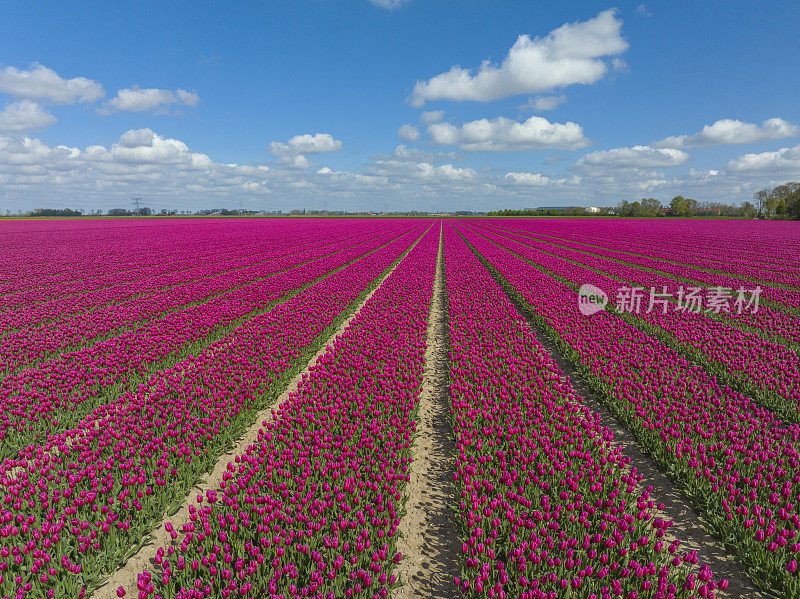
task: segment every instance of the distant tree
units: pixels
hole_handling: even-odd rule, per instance
[[[659,200],[652,198],[643,198],[641,201],[642,210],[644,215],[649,217],[658,216],[661,214],[663,208]]]
[[[680,195],[671,198],[669,212],[671,216],[688,217],[697,215],[700,207],[698,202],[691,198],[686,198]]]
[[[739,210],[738,216],[741,216],[745,218],[755,218],[757,213],[757,209],[751,202],[747,201],[742,204]]]
[[[753,198],[755,202],[756,207],[758,216],[766,216],[765,212],[767,207],[768,202],[772,191],[768,188],[763,188],[753,194]]]
[[[795,220],[800,220],[800,187],[787,195],[785,199],[786,205],[786,214],[791,218]]]
[[[107,214],[109,215],[107,216],[130,216],[131,212],[125,209],[119,208],[113,208],[108,210]]]
[[[148,207],[139,207],[141,208],[136,208],[132,213],[133,215],[138,216],[148,216],[152,215],[152,210]]]
[[[780,199],[784,199],[795,192],[800,190],[800,182],[792,181],[780,185],[772,189],[769,195]]]
[[[587,214],[585,207],[568,207],[564,212],[565,215],[574,216],[582,216]]]
[[[75,217],[82,216],[83,212],[78,210],[68,209],[39,208],[34,210],[31,214],[32,216],[43,217]]]

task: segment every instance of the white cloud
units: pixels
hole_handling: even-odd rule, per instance
[[[397,134],[399,138],[408,141],[415,141],[419,139],[420,135],[419,130],[414,125],[406,124],[401,126],[398,130]]]
[[[398,179],[402,181],[424,181],[430,183],[449,181],[468,181],[477,177],[477,173],[474,169],[455,167],[451,164],[435,165],[427,162],[397,161],[393,160],[385,161],[378,160],[370,165],[364,170],[367,174]]]
[[[0,136],[0,179],[15,190],[26,189],[42,190],[50,188],[87,191],[96,190],[115,190],[120,193],[149,190],[160,195],[184,192],[192,186],[208,189],[244,189],[247,182],[262,182],[269,171],[269,167],[214,163],[208,155],[191,150],[183,141],[162,136],[149,129],[126,131],[117,142],[107,147],[99,145],[89,146],[83,149],[61,145],[51,147],[36,139],[17,136]]]
[[[12,103],[6,106],[0,113],[0,131],[9,132],[23,132],[39,130],[51,125],[57,122],[56,118],[45,110],[38,104],[25,100],[24,101]]]
[[[582,128],[574,122],[561,123],[552,123],[541,117],[534,116],[521,123],[504,117],[492,119],[482,119],[465,123],[460,128],[449,123],[434,123],[427,128],[433,142],[440,145],[455,145],[466,151],[508,151],[546,148],[575,149],[587,146],[589,142],[584,136]]]
[[[534,110],[541,111],[546,111],[553,110],[567,101],[567,97],[564,94],[556,96],[539,96],[530,98],[527,102],[519,107],[520,111],[530,111]]]
[[[505,175],[505,179],[509,180],[518,185],[539,187],[548,185],[551,182],[549,178],[539,173],[519,172],[509,172]]]
[[[596,17],[587,21],[564,24],[542,39],[521,34],[499,66],[485,60],[476,72],[456,65],[449,70],[426,81],[417,81],[410,98],[413,106],[421,106],[431,100],[467,100],[484,102],[524,93],[539,93],[574,84],[592,84],[602,78],[608,70],[604,57],[620,54],[628,48],[628,43],[620,36],[622,21],[617,19],[613,9],[602,12]]]
[[[429,152],[416,148],[410,148],[401,144],[396,147],[392,153],[388,154],[377,154],[369,157],[374,161],[388,161],[397,160],[407,162],[419,162],[440,163],[464,160],[465,155],[453,152]]]
[[[615,58],[611,59],[611,63],[612,69],[616,72],[625,73],[629,72],[630,68],[626,61],[620,58]]]
[[[647,179],[647,180],[636,182],[630,185],[630,188],[645,192],[651,191],[656,188],[668,185],[669,181],[666,179]]]
[[[194,107],[199,103],[199,96],[193,92],[189,92],[179,88],[174,91],[154,88],[141,88],[137,85],[131,88],[118,90],[117,95],[102,105],[98,112],[102,114],[110,114],[121,111],[141,112],[146,111],[165,111],[164,107],[175,105]]]
[[[421,113],[420,117],[421,123],[428,124],[436,122],[441,121],[444,116],[444,110],[436,110],[434,111],[426,111]]]
[[[387,9],[391,10],[396,9],[402,6],[411,0],[369,0],[372,4],[378,7]]]
[[[783,173],[791,174],[792,177],[797,177],[800,173],[800,145],[789,148],[782,148],[776,151],[765,152],[761,153],[751,153],[740,156],[727,164],[726,169],[730,171],[743,172],[758,172]]]
[[[554,164],[565,161],[567,158],[567,156],[559,152],[554,152],[544,160],[544,164]]]
[[[93,160],[113,160],[117,162],[140,164],[170,164],[192,169],[203,169],[208,168],[212,165],[212,161],[207,155],[191,151],[185,143],[175,139],[165,138],[157,134],[149,128],[135,130],[129,130],[121,136],[119,142],[111,146],[110,152],[105,153],[104,149],[92,153]]]
[[[95,81],[82,77],[67,79],[62,78],[55,71],[35,62],[28,70],[20,69],[10,66],[0,69],[0,93],[4,93],[19,99],[39,100],[56,104],[73,104],[79,102],[92,102],[104,97],[104,91],[102,85]]]
[[[291,138],[287,143],[273,142],[270,143],[270,152],[278,156],[295,156],[303,154],[309,154],[329,152],[334,152],[342,149],[342,142],[333,138],[332,134],[324,133],[318,133],[313,135],[309,134],[297,135]]]
[[[673,136],[651,144],[652,147],[672,148],[685,148],[755,143],[800,136],[800,127],[795,125],[780,118],[771,118],[763,122],[761,126],[732,119],[721,119],[710,125],[706,125],[698,134]]]
[[[271,192],[267,185],[267,183],[264,179],[264,181],[249,181],[241,184],[237,187],[245,192],[254,193],[266,194]]]
[[[652,13],[648,10],[645,4],[640,4],[636,9],[637,14],[647,17],[652,17]]]
[[[315,165],[304,155],[287,155],[280,158],[280,164],[285,167],[295,169],[308,169]]]
[[[682,165],[691,157],[684,151],[670,148],[658,149],[647,146],[635,146],[633,147],[625,147],[602,151],[597,151],[589,153],[580,158],[576,164],[577,167],[601,167],[605,169],[620,169],[633,168],[637,169],[670,167]]]

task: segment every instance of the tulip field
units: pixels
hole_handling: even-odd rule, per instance
[[[425,596],[398,575],[400,527],[420,486],[409,474],[418,455],[419,410],[431,381],[426,355],[435,303],[447,319],[437,344],[449,368],[442,390],[449,457],[449,543],[459,565],[437,565],[435,554],[424,564],[447,580],[453,597],[512,599],[679,599],[744,596],[746,587],[767,596],[800,598],[800,228],[792,222],[589,219],[429,219],[173,219],[0,221],[0,598],[125,597],[151,598],[370,598]],[[674,533],[675,517],[637,467],[642,454],[700,520],[716,548],[730,555],[721,571],[710,550]],[[623,431],[635,440],[636,454],[615,440]],[[558,364],[567,362],[582,381],[580,389]],[[734,572],[750,586],[736,587],[725,572]],[[587,287],[604,302],[587,305]],[[604,425],[598,408],[615,423]]]

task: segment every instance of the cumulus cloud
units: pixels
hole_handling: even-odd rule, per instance
[[[670,148],[659,149],[647,146],[633,146],[593,152],[587,154],[580,158],[576,164],[577,167],[600,167],[608,169],[622,169],[633,168],[638,169],[672,167],[681,165],[689,159],[689,154],[681,150]]]
[[[534,116],[521,123],[504,117],[492,119],[482,119],[465,123],[460,127],[445,122],[431,124],[428,128],[432,141],[439,145],[454,145],[466,151],[508,151],[546,148],[561,149],[576,149],[588,146],[589,140],[584,137],[582,128],[574,122],[560,123],[552,123],[541,117]]]
[[[457,66],[426,81],[417,81],[410,98],[412,105],[421,106],[431,100],[465,100],[485,102],[523,93],[535,94],[574,84],[592,84],[602,78],[610,69],[603,58],[620,54],[629,47],[621,35],[622,20],[617,19],[612,8],[587,21],[564,24],[542,39],[521,34],[499,66],[485,60],[476,72]]]
[[[294,169],[307,169],[312,167],[315,165],[304,155],[287,155],[281,157],[279,164],[287,168]]]
[[[432,183],[448,181],[467,181],[477,177],[477,172],[470,168],[459,168],[450,164],[436,165],[425,162],[390,160],[385,161],[379,160],[367,166],[365,170],[366,174],[397,179],[403,181],[412,181]]]
[[[318,133],[313,135],[309,134],[297,135],[291,138],[287,143],[273,142],[270,143],[270,152],[278,156],[293,156],[338,151],[342,149],[342,142],[333,138],[332,134],[324,133]]]
[[[745,154],[729,162],[725,168],[730,171],[743,172],[791,173],[793,176],[800,172],[800,145],[789,148],[782,148],[776,151]]]
[[[396,147],[392,153],[388,154],[378,154],[370,156],[370,159],[374,161],[388,161],[397,160],[402,161],[440,163],[464,160],[465,155],[453,152],[429,152],[416,148],[410,148],[401,144]]]
[[[111,114],[115,112],[126,111],[136,112],[151,111],[164,112],[171,105],[194,107],[199,103],[199,96],[194,92],[189,92],[179,88],[174,91],[164,89],[148,88],[141,88],[137,85],[131,88],[118,90],[117,95],[109,101],[103,103],[102,107],[97,110],[102,114]]]
[[[246,192],[253,193],[266,194],[271,192],[267,185],[266,179],[261,181],[249,181],[241,184],[236,187],[241,190]]]
[[[401,126],[398,130],[397,134],[399,138],[408,141],[415,141],[419,139],[420,135],[419,130],[414,125],[406,124]]]
[[[651,147],[666,148],[685,148],[755,143],[800,136],[800,127],[780,118],[771,118],[763,122],[761,126],[732,119],[721,119],[711,125],[707,125],[699,132],[692,135],[673,136],[653,143]]]
[[[95,160],[108,160],[119,162],[137,164],[166,164],[193,169],[202,169],[209,168],[213,163],[207,155],[191,151],[185,143],[176,139],[162,137],[149,128],[134,130],[129,130],[121,136],[119,142],[112,145],[109,152],[100,146],[87,147],[87,153]]]
[[[57,122],[56,118],[51,114],[45,110],[38,104],[30,101],[24,100],[24,101],[12,103],[6,106],[0,113],[0,131],[5,132],[25,132],[39,130],[51,125]]]
[[[521,172],[509,172],[505,175],[505,179],[510,181],[518,185],[539,187],[548,185],[551,182],[549,178],[539,173]]]
[[[83,149],[63,145],[49,146],[38,139],[16,135],[0,136],[0,179],[12,189],[32,189],[39,190],[52,188],[88,191],[95,190],[115,190],[121,193],[148,189],[160,194],[177,193],[191,189],[246,189],[245,184],[249,182],[263,182],[270,169],[264,165],[256,166],[215,163],[208,155],[191,150],[183,141],[162,136],[149,129],[126,131],[117,142],[109,146],[93,145]]]
[[[444,110],[436,110],[434,111],[426,111],[421,113],[420,117],[421,123],[428,124],[436,122],[441,121],[444,116]]]
[[[541,111],[546,111],[553,110],[567,101],[566,96],[562,94],[557,96],[539,96],[530,98],[527,102],[518,108],[522,111],[530,111],[534,110]]]
[[[411,0],[370,0],[371,3],[376,6],[382,8],[393,10],[398,8],[409,2]]]
[[[612,58],[611,63],[612,69],[616,72],[621,73],[625,73],[629,72],[630,68],[627,62],[620,58]]]
[[[28,70],[20,69],[10,66],[0,69],[0,93],[4,93],[19,99],[38,100],[55,104],[72,104],[80,102],[93,102],[103,97],[104,93],[102,85],[95,81],[82,77],[67,79],[62,78],[53,70],[35,62]]]

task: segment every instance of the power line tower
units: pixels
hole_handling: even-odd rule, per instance
[[[135,209],[135,212],[138,212],[140,208],[141,202],[143,201],[143,197],[141,196],[136,196],[131,198],[131,204],[133,204]]]
[[[244,201],[243,197],[240,197],[239,200],[239,208],[240,214],[244,214]]]

